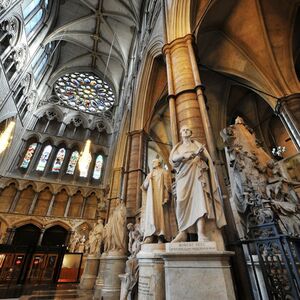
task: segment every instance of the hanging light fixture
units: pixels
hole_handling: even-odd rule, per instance
[[[91,142],[90,140],[87,140],[83,151],[79,159],[78,166],[79,164],[80,177],[87,177],[88,173],[88,171],[92,156],[91,158],[90,148]]]
[[[0,154],[6,150],[9,145],[11,141],[13,136],[12,133],[15,126],[15,121],[10,121],[10,122],[4,131],[1,133],[0,138]]]

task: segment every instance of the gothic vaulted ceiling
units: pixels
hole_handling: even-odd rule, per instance
[[[91,71],[99,75],[107,81],[113,84],[117,95],[119,94],[123,78],[126,74],[134,44],[140,21],[141,1],[137,0],[66,0],[60,2],[56,25],[47,38],[45,44],[55,40],[59,45],[58,50],[60,51],[58,62],[55,72],[52,76],[52,81],[65,73],[73,71]]]

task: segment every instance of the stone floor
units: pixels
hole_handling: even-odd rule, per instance
[[[13,300],[19,299],[22,300],[65,300],[69,299],[88,300],[93,299],[93,291],[89,290],[83,290],[77,289],[78,285],[72,284],[59,284],[57,285],[4,285],[0,285],[0,299]]]

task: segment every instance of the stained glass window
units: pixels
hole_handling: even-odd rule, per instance
[[[74,151],[71,155],[71,156],[67,169],[66,173],[72,175],[74,174],[75,170],[79,157],[79,153],[78,151]]]
[[[66,151],[64,148],[63,148],[59,149],[59,150],[57,154],[52,168],[52,172],[58,173],[60,170],[62,166],[64,159]]]
[[[51,152],[52,151],[52,147],[53,146],[49,145],[45,147],[43,151],[37,166],[36,170],[39,171],[44,171],[45,168]]]
[[[91,113],[99,113],[107,110],[112,107],[115,101],[115,96],[110,86],[106,82],[102,80],[97,76],[91,73],[82,73],[76,72],[74,73],[66,74],[57,80],[54,87],[57,96],[61,99],[62,103],[69,107],[73,108],[77,110],[85,111]]]
[[[29,146],[25,155],[22,163],[20,167],[26,169],[27,169],[33,156],[37,146],[37,143],[34,143]]]
[[[93,174],[93,178],[96,179],[100,179],[101,175],[102,168],[103,164],[103,159],[102,155],[98,155],[96,159],[95,166]]]

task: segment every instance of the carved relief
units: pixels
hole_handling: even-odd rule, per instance
[[[28,56],[27,47],[25,44],[21,44],[21,45],[15,47],[15,52],[13,56],[13,58],[16,63],[16,68],[19,73],[23,68],[26,62]]]
[[[234,125],[229,126],[220,133],[227,147],[227,158],[229,163],[231,180],[232,196],[238,212],[244,217],[248,212],[247,222],[248,226],[257,222],[261,222],[277,220],[280,228],[283,233],[294,235],[300,235],[300,215],[299,196],[294,188],[300,186],[300,182],[288,180],[283,174],[278,162],[275,162],[263,149],[260,145],[251,129],[245,125],[242,119],[238,117]]]
[[[10,5],[12,1],[13,0],[0,0],[0,11],[3,11],[7,9]]]

